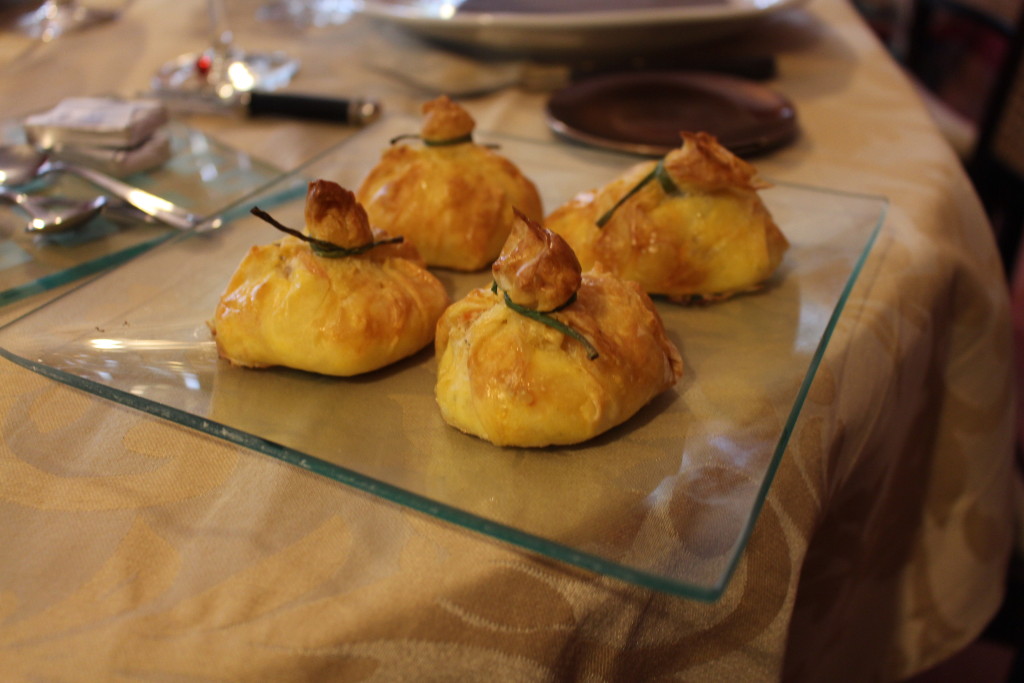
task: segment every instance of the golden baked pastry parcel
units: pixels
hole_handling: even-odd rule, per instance
[[[230,279],[211,323],[219,354],[233,364],[248,367],[283,366],[327,375],[350,376],[375,370],[419,351],[433,340],[436,322],[450,300],[442,283],[428,271],[413,245],[371,227],[366,214],[351,192],[330,181],[320,180],[309,183],[305,207],[305,233],[278,226],[291,234],[271,244],[252,247]]]
[[[789,244],[757,192],[768,186],[757,178],[755,167],[730,153],[711,134],[682,132],[682,145],[659,160],[639,163],[600,189],[582,192],[549,215],[544,226],[562,235],[577,255],[585,270],[598,263],[621,277],[638,282],[648,293],[663,295],[677,301],[703,301],[720,299],[759,288],[778,267]]]
[[[535,221],[543,218],[542,202],[535,186],[513,162],[501,155],[500,151],[475,143],[472,138],[475,122],[465,109],[445,96],[423,104],[424,118],[420,134],[421,144],[396,143],[387,149],[359,187],[357,197],[366,209],[372,224],[395,234],[401,234],[415,245],[428,265],[463,271],[478,271],[490,265],[500,252],[514,221],[513,209],[517,209]]]
[[[635,284],[598,269],[583,273],[579,261],[562,238],[521,215],[492,270],[494,286],[476,289],[451,305],[438,322],[435,346],[438,363],[435,396],[444,420],[451,426],[501,446],[535,447],[583,442],[627,420],[653,397],[674,385],[684,370],[679,352],[668,338],[661,319],[649,297]]]

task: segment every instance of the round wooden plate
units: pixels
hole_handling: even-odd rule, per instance
[[[721,144],[739,156],[753,156],[786,144],[796,136],[798,128],[795,108],[785,96],[757,82],[722,74],[691,71],[651,71],[647,72],[624,72],[587,78],[556,92],[547,104],[548,124],[554,132],[575,142],[650,156],[661,156],[680,145],[680,131],[704,131],[715,135]]]

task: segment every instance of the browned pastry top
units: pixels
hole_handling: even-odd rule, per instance
[[[757,178],[757,172],[754,166],[734,155],[719,143],[713,135],[705,132],[681,132],[683,144],[667,154],[664,160],[664,166],[669,175],[678,185],[696,187],[706,191],[713,191],[729,188],[740,188],[753,190],[762,189],[769,185]]]
[[[316,180],[309,183],[305,207],[305,223],[310,236],[347,249],[366,245],[374,239],[367,214],[352,192],[331,181]]]
[[[492,266],[492,274],[499,287],[506,292],[513,302],[522,306],[540,311],[554,310],[566,303],[579,288],[582,278],[582,270],[576,255],[562,238],[516,210],[517,219],[513,225],[511,234],[499,257]]]
[[[447,96],[443,95],[422,105],[424,119],[421,129],[421,137],[425,140],[447,140],[460,138],[471,134],[475,127],[475,122],[471,115]]]

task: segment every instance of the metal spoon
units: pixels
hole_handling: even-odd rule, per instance
[[[25,229],[31,233],[52,233],[69,231],[87,222],[100,213],[107,201],[107,197],[102,195],[88,200],[73,199],[64,197],[48,196],[33,197],[23,193],[13,192],[0,188],[0,198],[17,206],[31,218]]]
[[[219,218],[206,221],[162,198],[90,168],[60,161],[50,160],[47,153],[28,145],[0,145],[0,186],[16,187],[26,184],[36,177],[55,172],[67,172],[78,176],[117,197],[124,200],[145,213],[170,226],[182,230],[190,230],[198,227],[202,230],[219,228],[222,222]]]

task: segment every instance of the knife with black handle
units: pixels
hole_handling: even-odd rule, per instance
[[[325,121],[353,125],[363,125],[376,119],[380,113],[380,104],[374,101],[363,99],[336,98],[312,95],[254,92],[243,93],[239,96],[240,106],[244,107],[248,115],[255,117],[262,116],[277,116],[290,118]]]
[[[322,121],[340,124],[359,126],[370,123],[380,117],[381,107],[378,101],[361,98],[332,97],[319,95],[260,92],[236,92],[225,98],[212,91],[188,91],[156,90],[148,95],[159,99],[172,111],[209,114],[230,114],[257,117],[275,116],[296,119]]]

